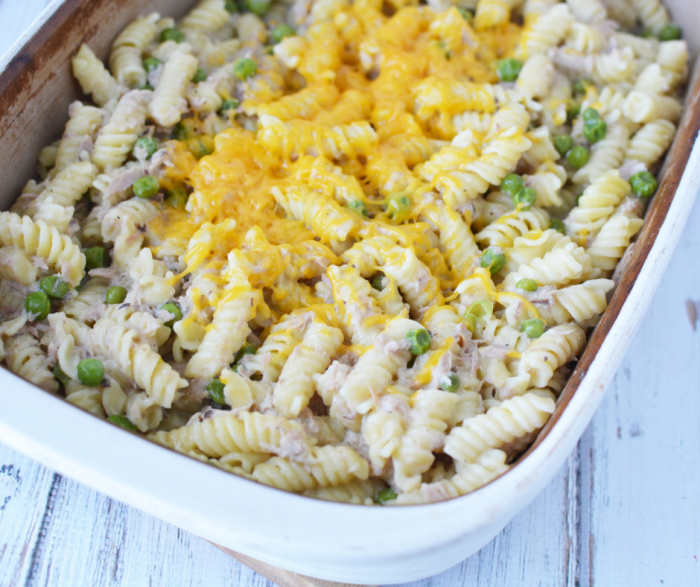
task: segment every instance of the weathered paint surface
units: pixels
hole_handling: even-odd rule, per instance
[[[668,271],[600,409],[575,452],[545,491],[490,544],[461,564],[432,579],[410,584],[414,587],[448,587],[477,585],[481,587],[631,585],[637,586],[700,586],[700,337],[687,319],[686,300],[700,300],[700,201],[694,209]],[[61,477],[6,447],[0,446],[0,587],[200,586],[260,587],[272,584],[203,540]],[[45,0],[0,1],[0,53],[4,52],[49,1]]]

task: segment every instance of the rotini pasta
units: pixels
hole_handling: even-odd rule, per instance
[[[0,361],[15,374],[96,416],[200,461],[253,481],[318,499],[363,504],[409,505],[445,500],[475,491],[505,473],[545,425],[592,328],[604,313],[615,282],[610,278],[643,224],[645,202],[658,186],[653,175],[672,142],[682,110],[681,88],[688,75],[686,41],[665,39],[676,34],[659,0],[481,0],[477,2],[324,0],[249,3],[242,13],[234,1],[198,0],[180,21],[154,13],[135,19],[113,40],[107,68],[86,44],[78,48],[71,66],[86,99],[71,104],[63,136],[38,154],[38,175],[0,218],[0,290],[5,298],[0,325]],[[658,37],[638,35],[637,20]]]

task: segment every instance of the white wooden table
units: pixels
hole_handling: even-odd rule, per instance
[[[479,586],[485,587],[614,586],[700,586],[700,339],[687,318],[685,301],[700,298],[700,201],[695,206],[667,273],[600,409],[574,453],[546,490],[491,543],[466,561],[440,575],[413,585],[438,587]],[[0,445],[0,587],[20,586],[101,587],[263,586],[271,583],[196,537],[75,483]],[[5,52],[50,0],[0,0],[0,54]]]

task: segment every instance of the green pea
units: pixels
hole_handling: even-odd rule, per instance
[[[211,399],[218,404],[222,405],[226,405],[225,397],[224,392],[225,385],[218,379],[214,379],[207,385],[206,389]]]
[[[476,329],[477,321],[475,316],[466,312],[462,319],[466,327],[470,332],[474,333]]]
[[[635,174],[630,178],[629,182],[632,188],[632,191],[638,196],[642,198],[647,198],[652,196],[656,192],[658,185],[656,178],[648,171],[642,171]]]
[[[515,206],[522,210],[529,210],[535,203],[537,199],[537,194],[532,188],[528,187],[523,187],[517,194],[513,196],[513,202]]]
[[[405,338],[411,342],[410,352],[414,355],[417,356],[424,354],[429,350],[431,342],[431,336],[427,330],[423,329],[410,329]]]
[[[229,111],[234,110],[239,107],[240,101],[236,99],[226,99],[223,103],[221,108],[221,112],[224,113]]]
[[[179,306],[174,303],[170,302],[163,305],[161,309],[168,312],[174,316],[171,320],[165,323],[166,327],[173,328],[175,322],[182,320],[183,315]]]
[[[50,297],[60,299],[65,297],[69,293],[70,289],[69,285],[61,278],[55,275],[53,276],[48,276],[41,279],[39,285],[40,289]]]
[[[390,218],[398,222],[404,222],[410,217],[412,205],[411,198],[404,192],[394,192],[387,197],[386,204],[386,210]]]
[[[182,123],[177,123],[173,128],[172,135],[176,140],[185,141],[189,136],[189,129]]]
[[[148,82],[138,89],[143,90],[145,90],[154,91],[154,87],[149,83]]]
[[[198,68],[195,74],[192,79],[192,83],[198,83],[206,80],[207,79],[207,75],[206,71],[202,68]]]
[[[35,292],[28,295],[25,300],[25,308],[28,313],[35,315],[34,320],[44,320],[49,314],[51,310],[51,303],[48,295],[42,291],[43,292]]]
[[[107,304],[113,305],[116,304],[121,304],[125,300],[127,293],[126,287],[118,286],[112,286],[107,290],[105,298]]]
[[[243,81],[257,74],[257,64],[253,59],[247,58],[239,58],[234,62],[233,69],[233,73],[238,79]]]
[[[245,0],[246,8],[251,12],[259,16],[264,16],[269,10],[272,3],[271,0]]]
[[[474,11],[466,8],[461,7],[457,7],[458,10],[460,14],[467,22],[471,22],[474,17]]]
[[[205,156],[212,154],[215,149],[215,144],[211,137],[204,136],[189,139],[187,142],[188,149],[198,160]]]
[[[146,71],[150,73],[157,69],[157,68],[164,63],[159,59],[154,57],[150,57],[143,61],[144,67]]]
[[[643,38],[652,38],[656,36],[653,32],[653,31],[649,29],[644,29],[646,30],[643,30],[640,36]]]
[[[581,109],[581,105],[578,101],[574,100],[567,100],[567,106],[566,110],[567,114],[567,119],[572,122],[579,114]]]
[[[522,62],[512,58],[509,58],[498,61],[497,67],[497,73],[500,80],[506,82],[512,82],[516,81],[523,66]]]
[[[565,225],[563,221],[559,219],[554,218],[550,220],[549,225],[549,229],[553,229],[562,234],[566,234],[566,229]]]
[[[234,363],[239,363],[245,355],[256,355],[258,348],[254,345],[249,343],[245,343],[237,352],[234,358]]]
[[[100,386],[104,378],[105,372],[104,367],[101,361],[90,357],[79,362],[77,368],[77,373],[79,381],[85,385],[93,387]]]
[[[529,337],[533,339],[539,338],[544,333],[545,329],[545,324],[542,320],[536,319],[529,319],[522,322],[520,326],[520,331],[525,333]]]
[[[138,149],[146,151],[146,159],[150,159],[153,155],[158,149],[157,143],[152,137],[148,136],[138,138],[136,142],[134,148],[132,152],[135,157],[137,148]]]
[[[570,150],[567,156],[567,161],[574,169],[578,169],[584,166],[588,161],[590,157],[590,152],[585,146],[577,145]]]
[[[596,143],[603,139],[607,132],[607,125],[605,121],[600,119],[584,124],[583,131],[584,137],[591,143]]]
[[[109,265],[107,252],[105,248],[97,246],[86,249],[84,252],[86,259],[86,269],[87,271],[98,268],[104,268]]]
[[[172,40],[178,43],[185,41],[185,34],[181,31],[176,28],[165,28],[161,33],[160,38],[161,42]]]
[[[107,418],[108,421],[125,429],[131,432],[137,432],[137,429],[134,425],[126,416],[120,415],[113,415]]]
[[[667,25],[659,32],[658,37],[661,41],[665,41],[678,40],[682,38],[682,32],[681,28],[676,25],[671,24]]]
[[[176,209],[185,210],[189,197],[186,190],[180,186],[166,192],[166,202]]]
[[[360,200],[355,200],[347,203],[347,208],[351,211],[368,219],[369,215],[368,210],[366,205]]]
[[[229,13],[233,14],[237,12],[237,8],[236,3],[230,0],[226,0],[225,4],[225,8]]]
[[[381,273],[380,273],[373,277],[371,284],[374,289],[378,291],[382,291],[383,289],[382,281],[384,277],[385,276]]]
[[[524,278],[516,283],[516,288],[529,292],[533,292],[538,289],[538,285],[536,281],[532,279],[528,278]]]
[[[284,38],[294,36],[296,35],[296,31],[288,25],[284,24],[275,27],[272,32],[272,38],[275,43],[281,42]]]
[[[573,138],[569,135],[559,135],[554,138],[553,144],[555,148],[559,154],[563,157],[570,151],[573,146]]]
[[[374,502],[379,505],[383,505],[389,501],[395,500],[397,498],[397,494],[393,490],[392,488],[388,487],[378,492],[374,499]]]
[[[506,258],[505,254],[496,252],[492,249],[488,247],[482,254],[480,262],[480,266],[489,270],[492,276],[496,275],[502,270],[506,263]]]
[[[590,123],[601,119],[599,112],[596,109],[588,107],[583,113],[582,116],[584,123]]]
[[[493,304],[490,300],[486,299],[480,299],[472,303],[468,308],[466,314],[474,317],[477,319],[481,319],[486,320],[490,319],[493,314]]]
[[[54,378],[65,386],[70,379],[67,374],[63,371],[58,363],[56,363],[53,368],[53,372]]]
[[[581,79],[583,80],[577,80],[574,84],[572,89],[574,94],[586,94],[587,89],[589,85],[588,81]]]
[[[145,176],[136,180],[132,185],[134,196],[145,199],[150,199],[157,195],[160,189],[160,186],[157,179],[152,176]]]
[[[511,174],[506,175],[501,184],[501,190],[513,196],[518,193],[523,186],[524,186],[524,182],[521,176],[514,173],[509,173]]]
[[[442,379],[440,384],[440,388],[448,392],[456,392],[459,388],[461,383],[459,377],[455,374],[452,373]]]

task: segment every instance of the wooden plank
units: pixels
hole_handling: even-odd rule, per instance
[[[595,420],[591,448],[595,468],[591,472],[591,485],[588,541],[590,545],[590,579],[592,584],[667,585],[700,585],[700,493],[700,425],[700,331],[694,331],[686,315],[685,302],[688,298],[700,300],[700,275],[697,270],[697,256],[700,249],[700,202],[696,202],[676,253],[635,339]]]
[[[54,510],[54,497],[61,480],[60,476],[51,472],[29,459],[17,459],[18,454],[0,444],[0,564],[0,585],[21,585],[28,581],[35,566],[37,553],[40,552],[48,521]]]

